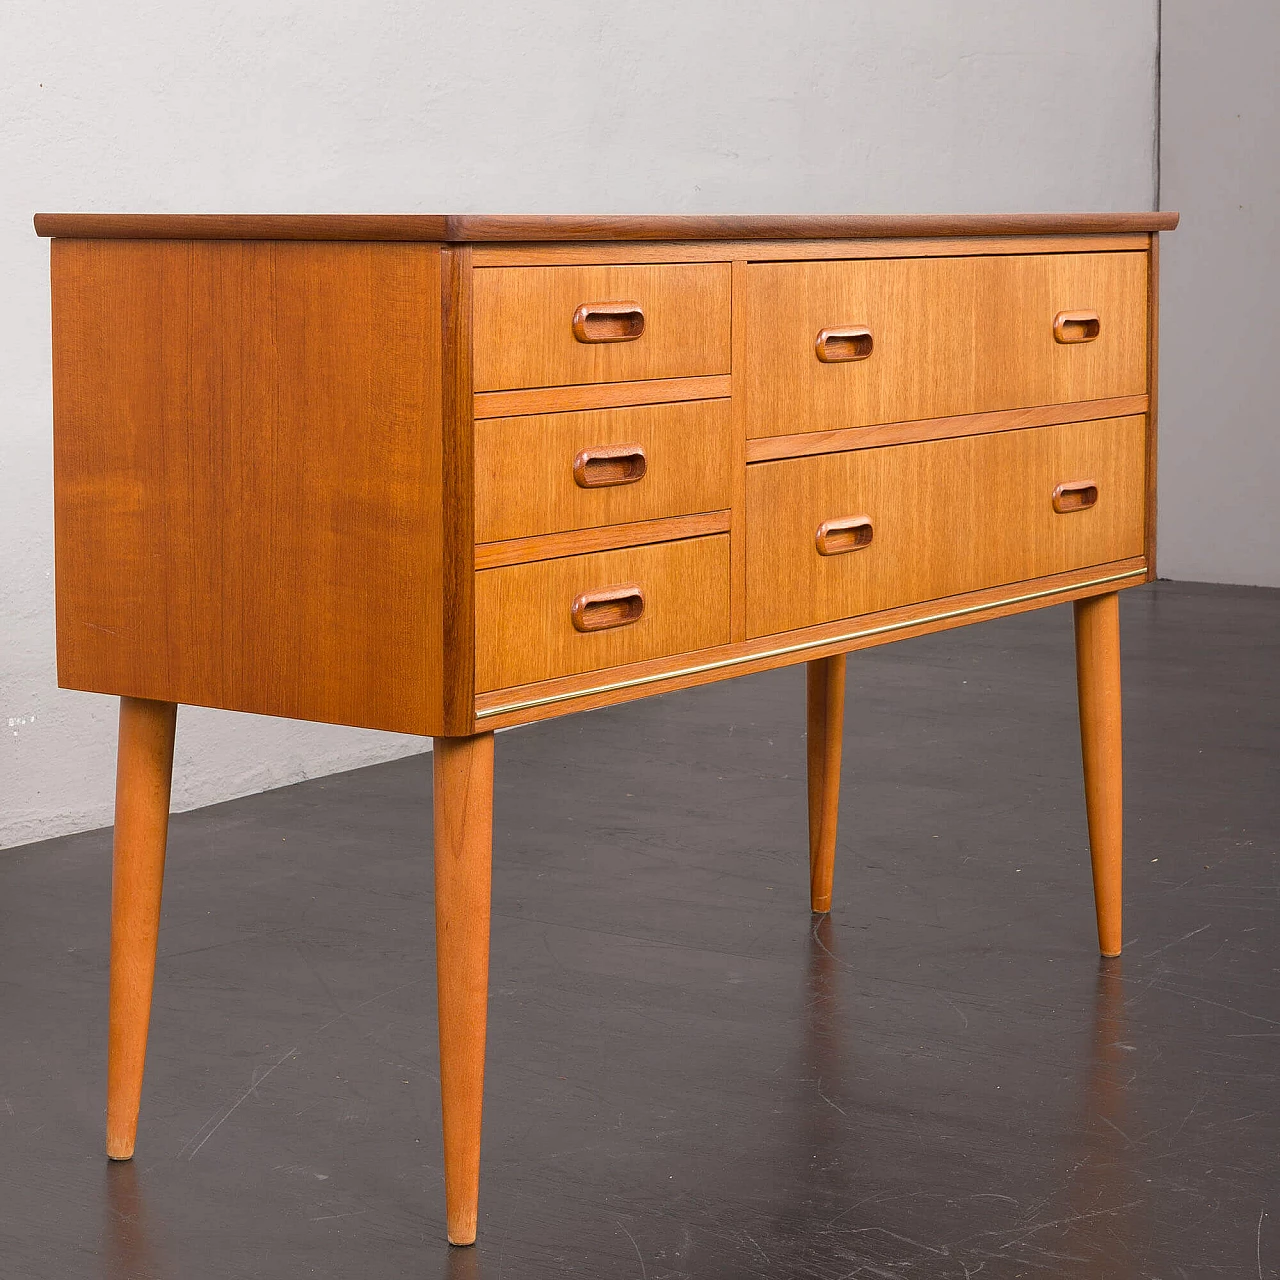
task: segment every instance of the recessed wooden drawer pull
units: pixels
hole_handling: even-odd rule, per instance
[[[1061,344],[1070,344],[1088,342],[1097,339],[1100,333],[1100,318],[1095,311],[1064,311],[1057,314],[1053,323],[1053,332],[1055,341]]]
[[[1087,509],[1094,506],[1098,499],[1098,488],[1095,482],[1086,480],[1064,483],[1056,487],[1053,493],[1053,507],[1056,512],[1064,514]]]
[[[870,330],[862,325],[851,327],[822,329],[815,338],[815,350],[818,360],[824,363],[837,363],[868,359],[873,353],[873,338]]]
[[[833,556],[861,549],[872,543],[873,529],[871,518],[865,514],[825,521],[818,527],[815,537],[817,552],[823,556]]]
[[[647,470],[647,455],[641,444],[619,444],[591,447],[580,451],[575,458],[573,469],[574,482],[581,488],[590,489],[632,484],[644,478]]]
[[[571,610],[573,626],[579,632],[595,632],[633,624],[643,617],[645,604],[642,587],[635,583],[628,583],[578,594],[574,599]]]
[[[580,304],[574,314],[572,323],[573,335],[578,342],[590,344],[632,341],[641,337],[645,326],[644,313],[640,303],[629,301]]]

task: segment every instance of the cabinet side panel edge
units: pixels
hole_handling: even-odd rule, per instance
[[[443,562],[443,667],[442,712],[440,726],[431,732],[460,737],[474,732],[475,648],[474,561],[474,505],[473,281],[472,248],[468,245],[448,245],[442,250],[441,299],[443,345],[442,480]]]
[[[1148,569],[1147,581],[1155,580],[1157,573],[1157,547],[1158,429],[1157,425],[1158,407],[1159,233],[1152,233],[1150,237],[1148,284],[1147,363],[1148,385],[1148,402],[1146,440],[1145,536],[1144,545]]]

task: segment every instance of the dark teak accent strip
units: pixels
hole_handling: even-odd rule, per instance
[[[475,648],[473,592],[474,586],[474,438],[472,428],[472,391],[471,250],[468,246],[446,246],[442,249],[441,286],[443,357],[442,400],[442,465],[444,580],[443,623],[444,631],[443,720],[448,735],[467,735],[474,731],[474,682]]]

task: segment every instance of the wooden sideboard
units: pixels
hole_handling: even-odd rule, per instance
[[[1100,949],[1121,949],[1121,767],[1118,590],[1154,577],[1157,236],[1178,218],[1159,214],[922,217],[37,216],[52,248],[57,633],[59,684],[121,697],[113,882],[107,1152],[115,1160],[133,1155],[154,972],[177,704],[186,703],[433,736],[437,961],[448,1238],[459,1245],[475,1240],[487,997],[494,729],[792,663],[808,663],[809,874],[812,910],[830,909],[847,651],[1064,601],[1074,601],[1083,760]]]

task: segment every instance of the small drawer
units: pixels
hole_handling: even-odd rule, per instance
[[[1136,416],[753,464],[747,470],[747,634],[755,637],[1141,555],[1143,551],[1145,418]]]
[[[476,542],[486,542],[724,509],[731,505],[731,419],[728,399],[651,406],[481,420],[475,423]]]
[[[479,571],[475,579],[476,645],[476,690],[483,692],[705,648],[729,641],[729,536],[717,535]]]
[[[1141,394],[1146,393],[1147,254],[1123,252],[751,264],[746,272],[746,395],[749,437],[764,437]]]
[[[475,392],[724,374],[730,371],[730,267],[728,263],[654,265],[478,268],[473,273],[473,384]]]

